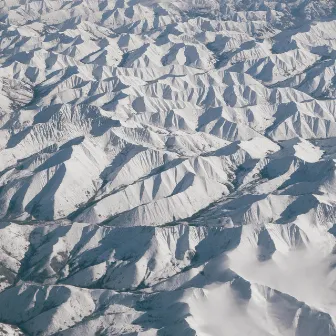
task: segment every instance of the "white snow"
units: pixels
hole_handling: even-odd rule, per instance
[[[161,0],[2,0],[0,7],[0,335],[81,336],[87,335],[258,336],[336,336],[336,71],[336,4],[330,0],[265,1],[261,0]]]

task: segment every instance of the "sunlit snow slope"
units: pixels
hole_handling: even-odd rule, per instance
[[[157,0],[1,0],[0,8],[0,335],[57,336],[154,336],[336,336],[336,5],[334,0]]]

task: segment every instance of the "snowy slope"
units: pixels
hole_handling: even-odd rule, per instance
[[[2,0],[0,7],[0,335],[57,336],[109,335],[234,336],[336,336],[336,4],[334,0],[181,0],[171,1],[149,0]]]

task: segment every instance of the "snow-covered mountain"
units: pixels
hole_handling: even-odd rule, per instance
[[[334,0],[56,0],[1,0],[0,6],[0,335],[56,336],[154,336],[248,336],[336,336],[336,4]]]

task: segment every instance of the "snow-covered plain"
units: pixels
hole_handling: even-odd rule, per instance
[[[0,8],[0,335],[57,336],[137,336],[336,336],[336,5],[334,0],[180,0],[176,1],[124,0],[1,0]]]

